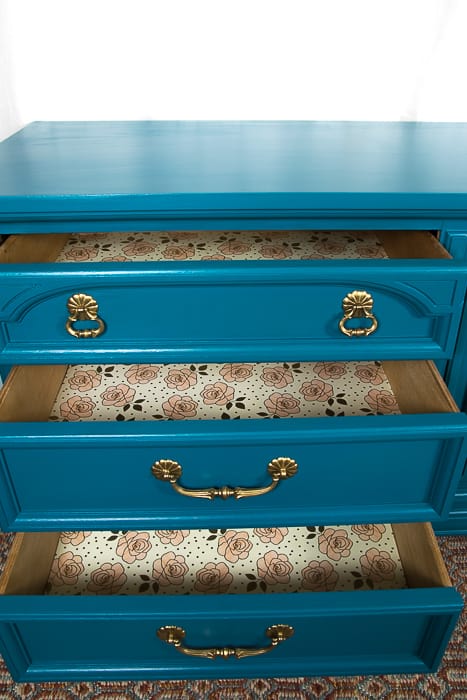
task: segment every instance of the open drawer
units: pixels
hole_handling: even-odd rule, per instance
[[[0,311],[0,365],[58,362],[131,361],[143,362],[268,361],[287,356],[296,360],[337,359],[447,359],[453,352],[467,281],[466,263],[452,260],[433,234],[421,231],[358,232],[164,232],[91,234],[91,238],[56,235],[23,235],[10,237],[0,249],[2,300]]]
[[[405,522],[446,517],[465,461],[467,420],[456,407],[433,364],[425,361],[372,363],[321,363],[209,365],[27,366],[13,368],[0,396],[0,522],[4,530],[48,530],[67,529],[231,527],[277,525],[278,512],[283,525],[300,525],[306,522]]]
[[[55,555],[59,533],[17,534],[0,585],[0,649],[14,678],[23,681],[101,679],[207,678],[399,673],[435,671],[463,604],[460,595],[452,588],[429,524],[393,525],[393,531],[406,587],[394,589],[391,579],[391,556],[377,553],[376,545],[370,541],[360,560],[365,580],[347,590],[335,590],[335,566],[322,554],[310,551],[311,560],[302,571],[302,591],[291,593],[252,592],[236,594],[223,593],[225,586],[218,586],[219,593],[177,594],[154,595],[154,583],[159,580],[159,594],[167,578],[176,579],[186,559],[172,546],[173,566],[162,566],[158,553],[139,547],[138,571],[141,583],[138,592],[119,595],[126,550],[121,549],[121,540],[133,535],[141,539],[149,533],[109,533],[116,555],[102,564],[89,586],[78,594],[66,584],[73,583],[88,562],[70,542],[72,533],[64,533],[65,553]],[[223,566],[206,563],[206,554],[198,550],[203,581],[213,581],[217,572],[225,583],[232,559],[223,548]],[[242,575],[265,582],[263,588],[268,588],[271,577],[282,574],[277,567],[265,570],[263,561],[245,561]],[[352,565],[354,582],[358,580],[358,558]],[[281,557],[278,567],[287,570],[287,557]],[[52,583],[58,584],[54,595],[46,595]],[[250,537],[250,533],[237,531],[236,536]],[[370,576],[378,585],[367,586]]]

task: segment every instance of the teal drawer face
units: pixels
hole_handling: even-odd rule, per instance
[[[202,421],[181,427],[173,422],[150,424],[126,423],[123,430],[115,423],[74,424],[70,423],[1,424],[0,429],[1,462],[0,467],[2,529],[8,530],[141,528],[167,528],[204,527],[277,526],[279,512],[281,524],[408,521],[446,517],[465,458],[466,420],[462,414],[435,414],[422,416],[396,416],[228,421]],[[183,495],[153,476],[151,468],[156,461],[168,459],[178,462],[184,469],[178,483],[193,490],[224,486],[258,488],[272,483],[267,468],[270,461],[285,455],[298,463],[298,472],[268,493],[254,497],[207,500]]]
[[[391,414],[367,415],[369,403],[357,397],[358,386],[372,398],[377,390],[364,382],[357,384],[350,364],[330,364],[325,367],[345,372],[343,380],[304,380],[314,375],[307,362],[295,367],[301,373],[284,389],[269,388],[239,376],[239,412],[248,415],[237,421],[232,404],[203,406],[200,400],[217,401],[220,389],[233,395],[235,382],[213,382],[216,377],[232,379],[209,365],[200,366],[193,389],[187,387],[178,395],[166,386],[162,400],[165,382],[195,380],[195,373],[178,365],[178,371],[141,365],[109,367],[110,380],[95,370],[83,371],[59,366],[17,367],[11,372],[0,397],[0,515],[3,530],[154,528],[277,526],[279,514],[282,524],[345,522],[402,522],[446,517],[466,456],[467,418],[456,410],[432,364],[422,361],[353,366],[354,370],[385,372],[393,392],[379,391],[391,405],[381,404],[381,411]],[[301,402],[302,417],[295,417],[298,387],[336,393],[329,401]],[[276,365],[248,366],[250,371],[280,383],[291,380],[291,372]],[[131,374],[140,369],[144,381],[160,370],[152,385],[123,384],[119,378],[139,379]],[[81,380],[99,382],[94,391],[77,392]],[[271,410],[279,412],[279,420],[257,417],[265,414],[274,397]],[[163,410],[173,419],[159,420],[150,415]],[[87,410],[94,405],[97,415],[94,421]],[[56,420],[48,422],[53,402]],[[133,395],[134,406],[122,405]],[[199,408],[201,419],[190,418]],[[67,421],[57,420],[62,410]],[[230,373],[235,365],[224,365]],[[218,399],[225,404],[227,393]],[[338,393],[341,385],[348,393]]]
[[[430,528],[422,524],[400,526],[394,530],[406,580],[406,588],[373,590],[307,591],[295,593],[164,595],[145,594],[113,595],[70,594],[42,595],[54,549],[53,536],[31,535],[12,547],[9,570],[0,583],[0,649],[14,678],[23,681],[128,678],[168,678],[265,677],[281,675],[319,675],[429,672],[436,670],[462,606],[462,598],[451,586]],[[270,648],[275,632],[266,630],[273,625],[285,625],[284,640]],[[180,644],[178,650],[164,630],[168,625]],[[34,577],[24,578],[29,563],[35,572]],[[49,543],[44,550],[39,541],[48,536]],[[213,658],[206,658],[202,651],[211,648]],[[417,551],[417,561],[410,559]],[[265,652],[254,656],[254,650]]]
[[[448,358],[453,351],[467,281],[466,266],[451,260],[376,260],[314,261],[218,261],[182,263],[130,263],[83,264],[4,265],[2,272],[2,301],[0,309],[0,361],[4,365],[29,363],[115,361],[134,362],[263,361],[286,357],[296,360],[335,359]],[[354,290],[367,292],[373,299],[372,312],[378,323],[376,330],[369,336],[348,337],[338,327],[344,317],[343,300]],[[74,294],[86,294],[94,299],[105,328],[97,338],[74,338],[65,328],[68,317],[67,302]],[[370,317],[345,321],[344,328],[369,328],[372,324]],[[74,328],[97,328],[96,321],[76,321]]]
[[[426,673],[436,669],[461,607],[460,599],[453,589],[429,589],[425,590],[285,595],[278,601],[244,600],[219,598],[197,603],[194,613],[192,601],[119,598],[114,600],[100,596],[98,600],[82,597],[60,600],[14,598],[0,601],[0,649],[15,680],[32,682],[53,680],[210,678],[399,673]],[[264,632],[271,624],[290,624],[295,634],[265,656],[247,658],[209,659],[182,655],[173,647],[159,640],[156,633],[159,628],[168,624],[180,626],[187,631],[186,645],[194,647],[266,647],[269,641]]]

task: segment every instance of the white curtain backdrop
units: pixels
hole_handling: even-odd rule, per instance
[[[151,119],[329,119],[467,121],[467,0],[234,0],[0,0],[0,139],[32,120]]]

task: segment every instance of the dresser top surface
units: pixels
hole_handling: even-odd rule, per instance
[[[465,216],[467,212],[467,123],[364,122],[196,121],[143,121],[139,122],[34,122],[0,144],[0,214],[27,212],[57,213],[83,210],[106,211],[229,209],[294,209],[324,210],[389,209],[402,211],[422,209],[454,210]]]

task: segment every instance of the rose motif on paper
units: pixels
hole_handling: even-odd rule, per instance
[[[201,570],[196,573],[196,581],[194,586],[195,590],[205,593],[226,593],[233,581],[233,577],[225,563],[221,562],[217,564],[210,562]]]
[[[391,556],[388,552],[379,550],[376,548],[370,548],[365,554],[360,557],[360,562],[363,575],[377,582],[393,579],[396,571],[396,563],[392,560]]]
[[[204,404],[209,405],[215,404],[218,405],[224,405],[233,400],[235,392],[233,388],[222,382],[214,382],[216,383],[205,387],[201,394]]]
[[[122,255],[118,256],[113,256],[102,258],[102,262],[125,262],[129,260],[128,258]]]
[[[231,563],[235,563],[240,559],[247,559],[252,546],[247,532],[243,531],[228,530],[218,541],[218,553]]]
[[[216,254],[212,255],[209,255],[201,257],[201,260],[224,260],[226,259],[224,255],[220,254]]]
[[[132,531],[126,533],[118,540],[116,554],[126,563],[131,564],[138,560],[142,560],[146,558],[147,554],[152,547],[150,540],[150,536],[148,532],[130,532]]]
[[[286,584],[290,582],[290,575],[293,570],[293,567],[286,554],[276,552],[272,550],[267,552],[264,556],[257,561],[257,569],[258,577],[264,580],[266,584],[271,585],[279,583],[282,584]]]
[[[180,544],[189,536],[190,532],[189,530],[157,530],[153,532],[158,538],[162,544],[170,544],[174,546],[178,546]]]
[[[288,528],[284,527],[279,528],[275,527],[269,528],[255,528],[253,531],[256,536],[258,536],[261,542],[275,544],[275,545],[280,544],[288,533]]]
[[[356,367],[354,375],[362,382],[369,383],[374,385],[378,385],[384,382],[386,378],[382,367],[375,364],[360,364]]]
[[[185,558],[181,555],[178,555],[174,552],[167,552],[162,555],[162,557],[154,561],[152,576],[161,586],[169,586],[167,585],[179,586],[183,584],[184,578],[188,571],[188,567],[185,562]]]
[[[81,247],[79,248],[73,248],[65,253],[66,259],[75,262],[84,262],[93,259],[97,256],[97,252],[94,248],[90,247]]]
[[[315,249],[324,255],[337,255],[342,254],[345,250],[345,244],[342,244],[330,241],[324,241],[317,244]]]
[[[73,546],[78,546],[84,542],[92,533],[91,531],[84,531],[70,532],[64,531],[60,533],[60,542],[65,545],[70,544]]]
[[[353,543],[349,538],[346,531],[342,529],[326,528],[323,533],[321,533],[318,539],[319,550],[330,559],[336,561],[349,556]]]
[[[169,388],[176,389],[179,391],[185,391],[197,383],[197,377],[196,372],[188,368],[177,369],[170,369],[164,380]]]
[[[135,390],[126,384],[117,384],[119,385],[107,388],[101,395],[103,406],[109,406],[122,407],[132,402],[135,396]]]
[[[176,246],[172,245],[165,248],[162,254],[164,258],[174,260],[183,260],[194,257],[194,248],[190,246]]]
[[[261,256],[266,259],[283,259],[289,257],[289,252],[285,246],[271,244],[269,245],[263,245],[260,249]]]
[[[51,583],[58,586],[65,585],[73,585],[77,583],[79,577],[84,571],[84,567],[82,563],[82,557],[71,552],[68,551],[63,553],[53,561],[49,577]]]
[[[91,369],[87,370],[76,370],[71,378],[67,379],[71,390],[83,392],[88,391],[100,385],[101,383],[101,375],[94,370]]]
[[[176,420],[181,420],[186,418],[190,418],[195,416],[197,412],[197,408],[198,404],[190,396],[178,396],[176,395],[171,397],[165,402],[162,405],[164,413],[167,417]]]
[[[87,589],[92,592],[99,594],[112,594],[116,593],[124,586],[127,581],[127,577],[121,564],[117,563],[113,564],[107,562],[103,564],[96,570],[91,573],[91,579],[87,586]]]
[[[280,417],[286,417],[300,413],[300,401],[288,393],[282,394],[275,392],[267,398],[264,402],[265,407],[270,414],[279,416]]]
[[[251,246],[245,243],[238,241],[229,241],[219,245],[218,250],[222,253],[229,257],[241,255],[249,251]]]
[[[251,377],[254,365],[245,363],[230,363],[223,366],[219,371],[224,380],[228,382],[241,382]]]
[[[144,256],[153,253],[155,250],[155,246],[144,241],[139,241],[128,244],[122,248],[122,252],[129,257],[135,257]]]
[[[313,367],[314,372],[322,379],[336,379],[345,375],[347,371],[345,362],[317,362]]]
[[[395,397],[391,391],[385,390],[372,389],[364,398],[365,402],[369,405],[372,410],[377,413],[384,414],[399,413],[399,408]]]
[[[327,561],[311,561],[302,571],[302,588],[306,590],[315,591],[330,591],[335,589],[339,577],[332,564]]]
[[[60,414],[63,419],[70,421],[76,421],[91,417],[96,406],[96,404],[89,397],[81,396],[73,396],[60,405]]]
[[[333,396],[333,386],[319,379],[314,379],[309,382],[306,382],[300,387],[299,391],[303,396],[306,401],[326,401]]]
[[[382,537],[386,530],[385,526],[381,524],[362,524],[358,525],[352,525],[351,531],[359,537],[363,541],[369,541],[376,542],[380,541]]]
[[[146,384],[155,379],[159,371],[160,367],[154,365],[143,364],[139,365],[131,365],[124,375],[129,384]]]
[[[293,383],[293,375],[291,371],[281,366],[275,366],[271,367],[265,367],[262,372],[261,377],[262,380],[266,386],[273,386],[278,389],[285,388],[289,384]]]

